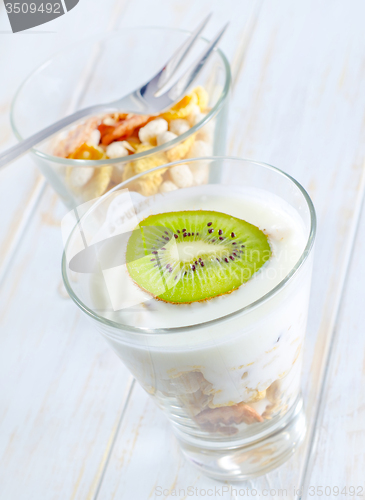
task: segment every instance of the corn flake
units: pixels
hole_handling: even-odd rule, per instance
[[[166,112],[160,115],[160,116],[168,121],[176,119],[186,118],[192,112],[194,105],[198,104],[198,97],[196,93],[193,92],[183,97],[178,103],[173,106]]]
[[[197,103],[200,108],[201,111],[205,111],[207,109],[209,100],[209,96],[207,92],[204,87],[200,86],[197,86],[192,92],[193,94],[194,92],[197,97]]]
[[[174,147],[166,152],[166,155],[169,162],[177,161],[185,157],[186,153],[187,154],[195,140],[195,135],[192,135],[187,139],[183,142]]]

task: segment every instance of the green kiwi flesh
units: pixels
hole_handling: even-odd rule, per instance
[[[197,210],[164,213],[150,216],[143,220],[132,234],[128,241],[126,254],[127,268],[131,277],[137,285],[157,298],[169,303],[189,303],[205,300],[234,291],[247,281],[267,262],[271,255],[271,249],[266,235],[257,227],[245,221],[223,213],[212,211]]]

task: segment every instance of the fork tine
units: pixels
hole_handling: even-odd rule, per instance
[[[228,22],[211,42],[201,55],[191,67],[187,71],[166,93],[169,97],[171,99],[174,101],[184,94],[188,88],[198,75],[203,68],[213,51],[218,44],[229,24]]]
[[[160,90],[171,78],[175,73],[187,56],[195,44],[199,36],[204,29],[211,17],[213,13],[209,13],[208,15],[198,26],[191,34],[188,38],[177,50],[169,60],[161,72],[158,81],[157,86],[157,90]]]

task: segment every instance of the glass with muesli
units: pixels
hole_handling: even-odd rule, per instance
[[[143,174],[123,183],[91,206],[79,207],[79,221],[67,240],[63,262],[63,278],[70,296],[90,319],[144,388],[168,416],[185,456],[210,477],[223,480],[243,480],[263,474],[283,463],[295,450],[304,437],[306,425],[300,388],[300,376],[307,317],[316,222],[314,207],[306,191],[292,178],[271,166],[257,162],[228,158],[205,158],[161,167],[168,170],[178,167],[207,170],[212,182],[148,196],[141,185],[150,174]],[[72,220],[64,226],[72,227]]]
[[[216,50],[191,90],[175,105],[157,115],[145,115],[131,114],[126,110],[120,109],[87,118],[62,132],[32,151],[31,156],[47,179],[68,207],[73,208],[84,202],[97,198],[129,178],[168,163],[189,158],[225,154],[225,142],[227,101],[230,85],[230,71],[228,62],[221,50]],[[173,29],[147,28],[130,29],[98,36],[63,51],[36,70],[23,84],[18,91],[12,106],[11,121],[15,135],[21,140],[72,112],[90,105],[113,101],[137,88],[160,69],[179,45],[189,36],[188,32]],[[208,181],[206,169],[191,171],[187,166],[182,171],[159,171],[145,179],[140,187],[147,196],[184,187],[203,184]],[[197,51],[202,50],[208,41],[199,38]]]

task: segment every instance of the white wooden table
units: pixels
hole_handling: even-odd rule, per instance
[[[256,480],[231,486],[202,477],[181,455],[165,419],[131,377],[117,357],[93,331],[72,302],[62,292],[60,271],[61,245],[60,220],[65,210],[27,156],[0,173],[0,446],[0,500],[142,500],[162,498],[201,498],[208,489],[217,487],[215,498],[234,499],[255,495],[281,499],[299,498],[295,490],[304,485],[302,498],[319,498],[322,485],[324,498],[365,497],[365,291],[365,220],[363,202],[365,181],[365,4],[363,0],[168,0],[82,0],[72,12],[32,32],[13,35],[0,1],[0,150],[15,143],[9,124],[9,106],[16,88],[31,69],[61,47],[96,32],[136,25],[165,25],[191,29],[210,9],[215,13],[207,33],[211,34],[228,19],[231,26],[222,45],[232,64],[234,83],[230,112],[228,154],[261,160],[277,166],[297,178],[308,190],[315,203],[319,221],[310,315],[305,351],[303,387],[309,424],[307,439],[292,459],[275,471]]]

